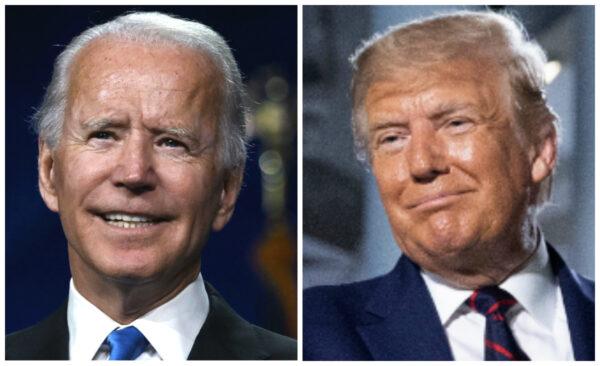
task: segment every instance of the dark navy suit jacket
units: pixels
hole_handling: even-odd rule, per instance
[[[209,283],[205,282],[205,286],[209,297],[209,310],[207,318],[194,343],[188,358],[190,360],[293,360],[297,359],[296,350],[296,342],[289,338],[258,327],[247,322],[236,314],[228,305],[221,296]],[[6,336],[6,360],[69,360],[69,334],[67,320],[67,301],[55,313],[42,322],[27,329]]]
[[[419,267],[407,257],[403,255],[390,273],[370,280],[345,285],[316,287],[304,291],[303,351],[305,360],[453,360],[448,340],[431,297],[421,276]],[[594,284],[570,270],[556,252],[549,246],[551,262],[554,273],[558,278],[563,297],[575,360],[594,360]]]

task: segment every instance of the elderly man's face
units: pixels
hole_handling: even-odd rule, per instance
[[[77,57],[72,69],[70,89],[62,137],[55,152],[42,143],[40,150],[40,185],[43,197],[50,209],[59,212],[69,245],[69,254],[74,278],[86,272],[121,280],[146,281],[184,275],[194,275],[198,267],[200,249],[211,229],[219,230],[225,225],[231,215],[239,187],[236,179],[226,179],[226,173],[218,162],[217,129],[219,106],[218,86],[222,81],[211,61],[195,52],[181,47],[162,45],[147,45],[112,39],[101,39],[86,47]]]
[[[459,61],[419,71],[398,70],[397,76],[375,83],[368,89],[366,103],[372,168],[396,239],[403,251],[424,268],[459,282],[452,274],[459,273],[466,276],[500,265],[504,267],[498,274],[521,262],[532,250],[520,238],[527,207],[532,198],[532,188],[550,173],[551,168],[539,162],[540,157],[536,148],[527,142],[515,118],[511,88],[506,74],[490,63]],[[498,282],[494,274],[484,274],[491,277],[486,282]]]

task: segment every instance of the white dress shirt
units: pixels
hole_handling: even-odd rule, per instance
[[[69,342],[70,360],[108,360],[109,350],[104,342],[108,334],[115,329],[131,325],[135,326],[147,339],[151,345],[136,360],[148,359],[172,361],[179,361],[187,359],[195,339],[204,323],[208,314],[209,306],[209,301],[202,277],[200,274],[198,278],[172,299],[147,313],[130,324],[122,325],[114,321],[86,299],[78,292],[71,279],[68,302],[67,319],[70,338]]]
[[[557,279],[553,276],[547,247],[540,234],[538,249],[523,268],[498,286],[508,292],[519,302],[507,312],[508,323],[520,347],[533,360],[573,360],[574,358],[563,299]],[[469,308],[464,302],[472,294],[472,290],[458,289],[447,284],[437,275],[423,271],[423,276],[449,340],[451,350],[455,359],[461,361],[484,360],[484,347],[485,317]]]

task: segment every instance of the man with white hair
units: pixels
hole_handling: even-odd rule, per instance
[[[404,253],[391,273],[370,280],[337,286],[322,286],[304,291],[304,358],[321,360],[594,360],[594,284],[571,271],[544,238],[536,221],[536,213],[549,197],[557,149],[557,118],[546,103],[543,90],[544,52],[525,35],[522,25],[510,17],[490,12],[459,12],[399,25],[365,43],[351,59],[354,69],[352,88],[354,137],[358,155],[373,171],[395,240]]]
[[[6,359],[134,360],[139,359],[174,360],[197,359],[296,359],[295,341],[253,325],[240,318],[200,275],[200,253],[211,231],[221,230],[231,217],[241,184],[246,155],[245,140],[246,111],[241,76],[231,51],[221,36],[205,25],[158,13],[132,13],[86,30],[69,44],[57,59],[51,83],[35,119],[39,142],[39,186],[42,197],[49,209],[59,213],[68,242],[69,263],[72,275],[68,300],[58,311],[38,325],[6,337]]]

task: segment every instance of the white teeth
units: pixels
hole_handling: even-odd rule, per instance
[[[147,227],[156,223],[151,218],[144,216],[139,216],[124,214],[107,214],[103,216],[107,223],[114,226],[122,228],[132,228]]]
[[[130,228],[134,228],[145,227],[153,225],[153,223],[147,222],[140,222],[136,223],[123,221],[107,221],[107,223],[114,226],[128,229]]]
[[[144,216],[136,216],[124,214],[107,214],[104,216],[106,220],[111,221],[135,222],[150,222],[153,220],[149,218]]]

